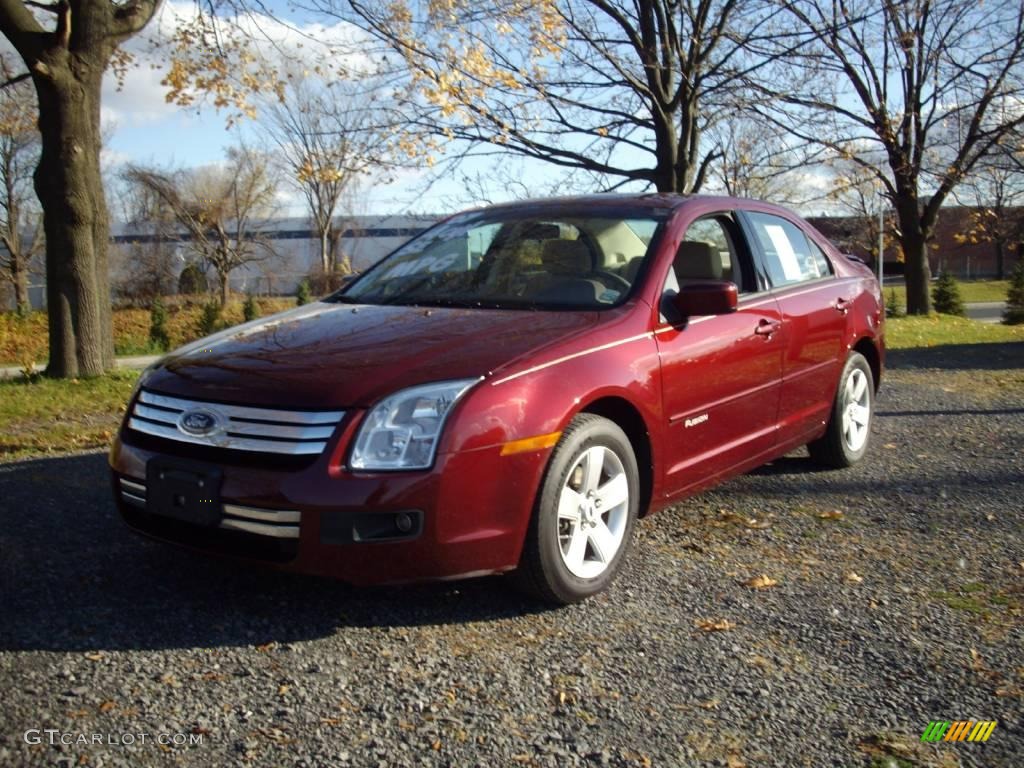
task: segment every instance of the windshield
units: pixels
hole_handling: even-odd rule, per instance
[[[602,216],[574,215],[525,215],[507,211],[485,211],[462,214],[436,226],[399,248],[330,300],[374,304],[391,304],[560,309],[600,309],[618,304],[627,296],[666,215],[660,211],[644,211],[642,216],[618,216],[602,211]]]

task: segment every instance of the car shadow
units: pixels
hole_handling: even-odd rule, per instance
[[[771,476],[810,475],[835,471],[830,468],[812,461],[804,449],[799,453],[786,455],[754,469],[744,474],[752,476]]]
[[[957,344],[907,349],[888,350],[886,354],[886,366],[899,369],[914,368],[921,369],[966,370],[984,369],[988,370],[1024,368],[1024,342],[1004,342],[1006,343]]]
[[[192,648],[293,642],[328,636],[344,626],[411,626],[497,620],[549,609],[516,593],[497,577],[457,582],[357,590],[334,580],[289,574],[198,554],[136,535],[121,520],[112,501],[105,455],[89,454],[0,465],[0,612],[0,650],[88,651],[92,650]]]

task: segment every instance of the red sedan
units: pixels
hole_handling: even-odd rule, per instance
[[[786,209],[754,201],[712,197],[610,195],[516,203],[467,212],[438,223],[325,300],[227,330],[172,352],[142,375],[110,455],[115,498],[129,526],[163,540],[362,584],[471,576],[511,571],[517,582],[549,601],[568,603],[605,589],[623,563],[636,519],[806,444],[815,461],[842,468],[860,461],[869,446],[872,410],[884,360],[884,312],[879,287],[866,266],[841,254],[813,228]]]

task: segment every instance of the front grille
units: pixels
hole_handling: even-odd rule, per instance
[[[321,454],[343,415],[344,411],[287,410],[235,405],[180,398],[158,394],[144,389],[140,393],[128,422],[128,427],[137,432],[169,440],[225,449],[296,456]],[[198,412],[214,426],[206,434],[186,431],[181,424],[189,412]]]
[[[223,502],[221,509],[223,514],[219,524],[220,529],[230,530],[281,539],[299,539],[301,512],[293,510],[277,510],[258,508]],[[142,510],[146,510],[146,486],[143,480],[123,478],[119,478],[122,499],[126,504]]]

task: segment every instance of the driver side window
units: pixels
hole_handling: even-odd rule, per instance
[[[724,280],[736,283],[741,292],[745,290],[742,269],[733,237],[730,231],[731,221],[724,215],[716,215],[698,219],[689,226],[680,244],[666,282],[666,290],[677,291],[679,286],[689,283],[713,280]]]

